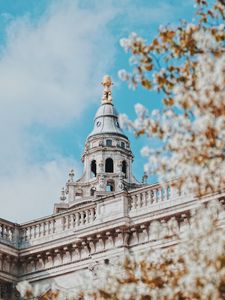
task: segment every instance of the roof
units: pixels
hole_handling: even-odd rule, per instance
[[[94,127],[92,131],[88,137],[100,134],[111,134],[120,135],[127,139],[128,139],[121,128],[118,119],[118,114],[113,104],[111,103],[102,103],[98,110],[97,110],[94,121]]]

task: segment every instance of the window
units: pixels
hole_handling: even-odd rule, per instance
[[[80,189],[79,188],[76,192],[75,196],[78,197],[82,197],[83,195],[83,191]]]
[[[115,189],[114,181],[111,180],[107,182],[106,188],[106,192],[113,192]]]
[[[124,173],[126,179],[127,177],[127,164],[125,160],[122,162],[122,173]]]
[[[108,139],[106,141],[106,146],[112,146],[112,140]]]
[[[101,123],[100,121],[97,121],[96,125],[98,126],[96,127],[100,127]]]
[[[105,162],[105,172],[109,173],[113,173],[114,172],[113,161],[111,158],[107,158]]]
[[[125,148],[125,142],[121,142],[121,147],[124,148]]]
[[[96,176],[96,160],[92,160],[91,165],[91,178],[97,177]]]
[[[90,195],[93,196],[94,196],[95,192],[95,190],[96,190],[93,186],[90,191]]]

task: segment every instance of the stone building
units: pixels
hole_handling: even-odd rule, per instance
[[[113,104],[111,90],[112,83],[110,76],[105,76],[102,83],[103,87],[103,97],[94,119],[94,127],[87,138],[82,159],[84,170],[82,177],[75,182],[73,169],[69,174],[69,178],[61,194],[60,203],[56,203],[52,215],[21,224],[16,224],[6,220],[0,219],[0,298],[9,300],[16,299],[15,286],[18,281],[27,280],[33,284],[45,284],[47,290],[53,282],[59,288],[71,289],[75,283],[75,273],[84,270],[94,273],[97,266],[106,264],[125,254],[143,250],[150,247],[164,247],[172,245],[177,242],[173,237],[175,231],[182,231],[189,226],[189,213],[192,208],[196,207],[200,204],[193,196],[184,194],[172,186],[170,182],[160,187],[160,184],[148,185],[144,183],[139,183],[132,174],[132,164],[134,157],[130,147],[129,140],[120,127],[117,112]],[[162,233],[151,224],[156,220],[163,224],[169,238],[164,239]],[[215,194],[201,198],[201,202],[206,202],[214,198],[219,198],[222,202],[225,194]]]

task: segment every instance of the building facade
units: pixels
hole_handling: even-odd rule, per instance
[[[22,224],[16,224],[0,218],[0,299],[12,300],[18,298],[15,291],[15,286],[19,281],[27,280],[34,285],[39,284],[45,285],[47,290],[53,283],[60,288],[71,289],[76,285],[75,278],[75,273],[85,270],[94,274],[96,266],[101,266],[115,260],[124,255],[150,248],[166,247],[177,243],[173,237],[175,232],[184,231],[189,225],[190,210],[198,206],[200,202],[206,202],[217,197],[223,203],[225,194],[219,194],[209,195],[197,201],[193,196],[185,194],[175,188],[171,181],[163,185],[158,184],[150,185],[138,182],[132,174],[132,164],[134,157],[130,147],[129,140],[120,127],[118,119],[118,114],[113,104],[111,91],[112,83],[110,76],[105,76],[102,83],[103,87],[103,93],[102,100],[94,119],[94,128],[87,138],[82,159],[84,170],[82,177],[75,181],[73,169],[69,174],[69,178],[61,194],[60,202],[55,204],[54,211],[52,215]],[[164,229],[163,234],[153,225],[156,221],[160,222]],[[167,231],[167,239],[163,239]]]

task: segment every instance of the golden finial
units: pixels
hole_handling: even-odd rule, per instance
[[[101,83],[103,86],[104,87],[103,90],[102,102],[103,104],[106,103],[112,103],[112,97],[111,86],[113,85],[111,77],[109,75],[105,75],[103,78],[102,83]]]

